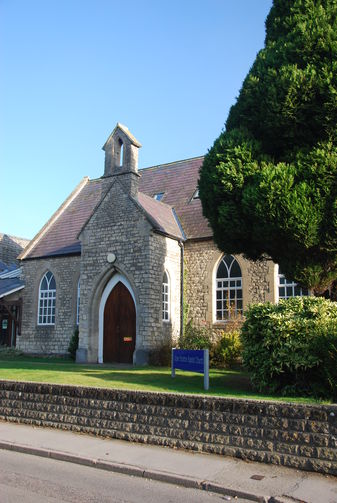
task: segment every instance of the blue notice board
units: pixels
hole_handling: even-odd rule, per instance
[[[195,372],[204,374],[204,389],[209,390],[209,354],[208,349],[200,350],[186,350],[172,349],[172,377],[175,377],[175,369]]]

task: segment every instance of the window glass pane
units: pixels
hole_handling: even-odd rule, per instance
[[[229,270],[232,263],[234,259],[234,257],[230,255],[225,255],[223,258],[223,260],[227,266]]]
[[[285,289],[284,287],[280,287],[279,290],[279,297],[283,297],[282,298],[285,296]]]
[[[165,321],[169,321],[169,278],[168,274],[165,270],[163,275],[162,292],[162,320]]]
[[[43,325],[44,324],[55,324],[55,308],[56,286],[55,280],[53,274],[48,270],[42,279],[40,284],[39,295],[39,302],[38,323]]]
[[[279,279],[279,283],[281,284],[285,284],[285,277],[284,276],[280,276]]]
[[[54,290],[56,289],[56,284],[54,276],[52,276],[50,280],[49,287],[49,289]]]
[[[293,290],[292,286],[287,286],[286,290],[286,294],[288,298],[289,297],[293,296]]]
[[[235,259],[234,261],[231,268],[230,275],[232,277],[241,277],[241,270],[239,265],[237,261]]]
[[[227,278],[228,276],[228,272],[226,266],[222,260],[218,268],[217,274],[217,278]]]
[[[225,321],[232,317],[235,317],[238,312],[242,314],[242,283],[241,270],[238,263],[232,255],[225,255],[219,265],[217,272],[217,278],[228,278],[228,267],[229,269],[231,279],[217,279],[216,284],[216,320],[221,320]]]
[[[300,287],[297,285],[295,285],[294,290],[294,295],[297,296],[301,296],[302,292]]]

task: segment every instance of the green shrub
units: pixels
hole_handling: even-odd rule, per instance
[[[232,330],[234,331],[223,332],[217,342],[213,345],[210,356],[211,367],[230,368],[239,363],[241,355],[242,349],[239,330]]]
[[[9,359],[17,357],[23,356],[24,353],[20,350],[13,347],[9,347],[5,345],[1,346],[0,347],[0,358],[9,358]]]
[[[281,301],[276,306],[269,303],[251,305],[246,313],[246,320],[243,325],[241,333],[241,339],[243,347],[243,362],[251,374],[253,385],[261,391],[265,389],[283,394],[304,394],[329,398],[336,396],[337,374],[337,303],[322,298],[310,297],[297,297]]]
[[[72,359],[75,360],[76,358],[76,352],[78,348],[79,340],[79,330],[77,327],[74,331],[69,343],[68,350]]]
[[[150,351],[149,354],[149,365],[156,366],[170,366],[171,364],[171,357],[172,347],[171,343],[164,343],[159,347]]]
[[[180,349],[195,349],[193,350],[202,349],[211,349],[213,344],[213,334],[211,328],[205,325],[204,326],[196,325],[190,319],[186,324],[183,336],[180,336],[179,340],[178,345]]]
[[[190,319],[185,328],[184,336],[179,338],[179,349],[209,349],[209,363],[210,367],[219,367],[217,368],[231,367],[240,360],[241,352],[240,330],[239,329],[240,323],[236,321],[229,322],[226,329],[220,331],[214,330],[208,325],[195,325]]]

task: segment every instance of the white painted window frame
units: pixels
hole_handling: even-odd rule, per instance
[[[40,326],[55,326],[56,308],[56,288],[51,290],[50,285],[53,277],[56,285],[55,277],[51,271],[46,271],[41,279],[39,287],[38,307],[37,318],[37,324]],[[44,279],[46,279],[48,288],[42,291],[42,283]],[[47,277],[48,273],[51,274],[50,278]]]
[[[171,291],[170,293],[171,288],[170,287],[170,276],[167,270],[165,270],[163,274],[162,289],[162,321],[165,323],[170,322],[170,297]],[[167,278],[167,282],[164,282],[164,277],[166,273]]]
[[[242,269],[239,262],[234,255],[230,255],[233,259],[229,267],[229,269],[224,259],[227,254],[223,254],[215,269],[215,288],[214,311],[214,323],[224,323],[230,320],[233,316],[231,316],[231,309],[224,309],[223,305],[224,297],[224,292],[227,292],[227,297],[230,307],[233,300],[234,304],[234,316],[243,314],[243,288]],[[241,273],[241,277],[230,277],[231,268],[236,261],[240,269]],[[217,278],[218,270],[222,262],[223,262],[227,270],[228,276],[227,278]],[[218,310],[218,301],[222,303],[222,307]],[[240,300],[242,307],[238,309],[237,304]],[[230,295],[234,290],[234,296],[231,300]],[[218,292],[221,292],[221,299],[218,299]],[[236,294],[241,290],[241,298]],[[224,313],[228,311],[228,317],[224,317]],[[218,318],[219,311],[221,314],[221,319]]]
[[[298,283],[291,281],[287,280],[287,279],[284,274],[280,273],[279,271],[279,267],[277,264],[277,302],[280,300],[284,300],[298,296],[303,297],[301,296],[306,296],[310,295],[310,294],[309,290],[308,293],[303,293],[303,290],[300,286],[300,293],[297,295],[295,295],[295,288],[298,287]],[[284,288],[285,290],[285,295],[280,295],[280,288]],[[287,288],[291,288],[292,292],[291,296],[287,294]],[[284,283],[281,284],[281,279],[284,279]]]

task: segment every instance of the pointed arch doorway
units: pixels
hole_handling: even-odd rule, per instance
[[[108,284],[103,294],[100,307],[100,330],[99,363],[109,363],[113,362],[120,363],[133,363],[133,354],[135,349],[136,337],[136,312],[134,296],[130,289],[127,281],[119,275],[116,275]]]

